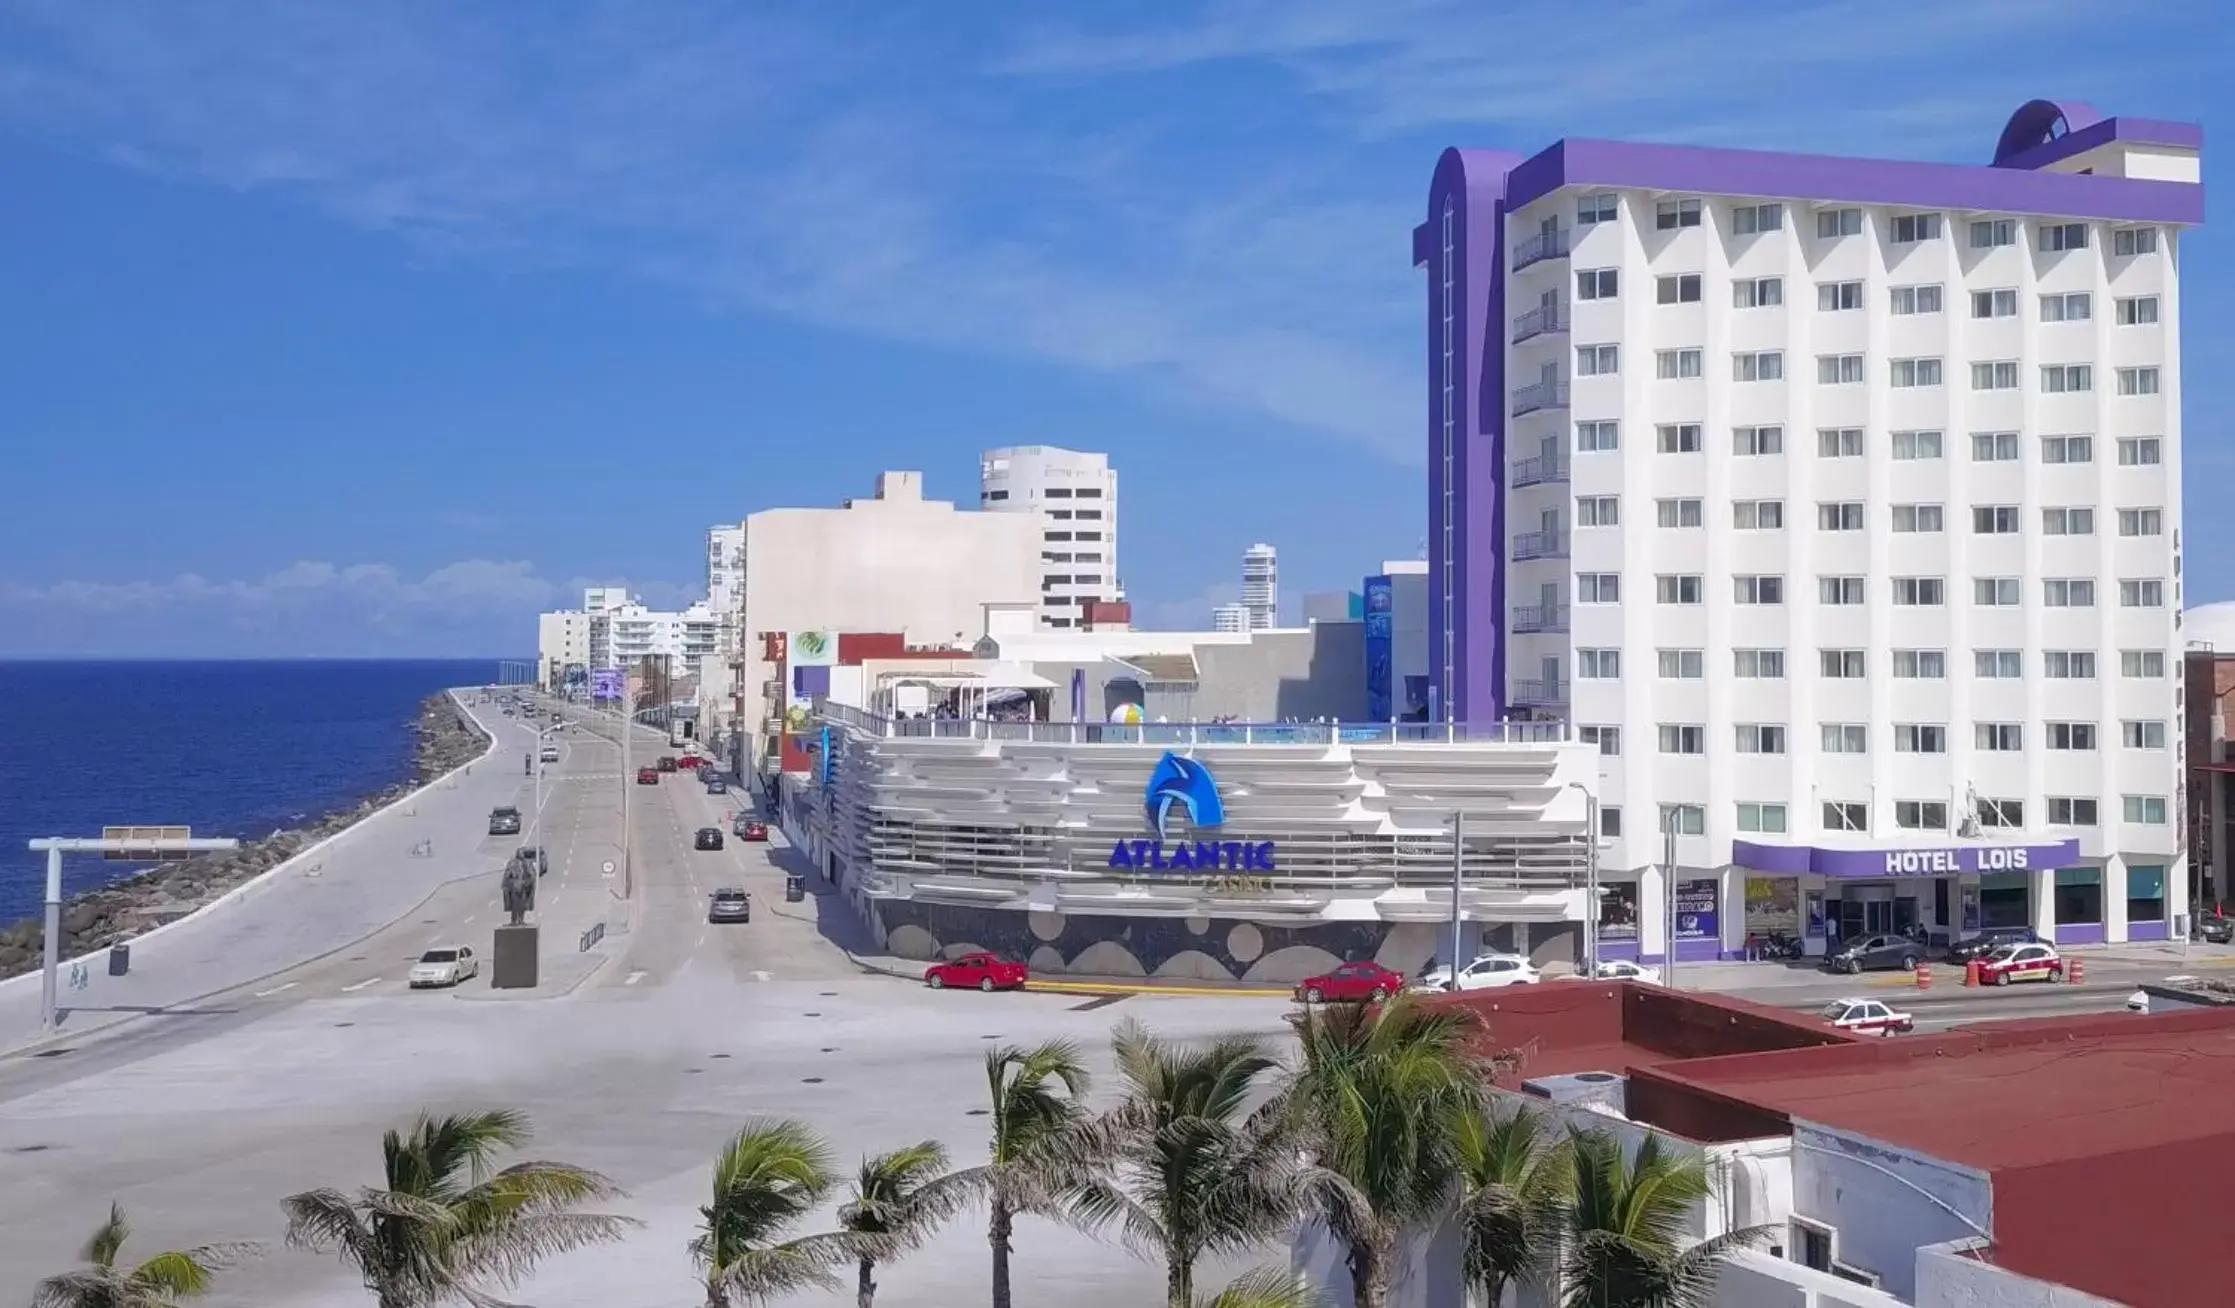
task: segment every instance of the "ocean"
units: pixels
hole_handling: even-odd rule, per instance
[[[189,825],[196,835],[254,839],[347,805],[408,775],[417,707],[428,695],[447,687],[495,680],[495,660],[0,662],[0,925],[35,915],[43,898],[45,856],[26,849],[26,840],[43,836],[98,836],[103,825]],[[64,860],[66,896],[133,875],[137,868],[76,854]]]

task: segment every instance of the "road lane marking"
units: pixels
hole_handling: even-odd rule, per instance
[[[254,996],[260,998],[272,996],[296,987],[300,983],[294,982],[288,982],[272,989],[256,992]]]
[[[642,970],[638,970],[630,972],[623,983],[629,986],[634,986],[643,980],[648,973]]]
[[[383,978],[375,977],[370,979],[347,986],[342,987],[342,993],[352,993],[380,983]]]
[[[462,925],[471,925],[476,919],[475,915],[470,915],[464,919]]]

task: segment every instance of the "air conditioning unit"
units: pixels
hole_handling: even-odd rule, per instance
[[[1524,1081],[1522,1087],[1524,1092],[1557,1104],[1577,1106],[1610,1113],[1617,1117],[1626,1115],[1626,1078],[1618,1074],[1600,1071],[1589,1071],[1569,1075],[1546,1077]]]

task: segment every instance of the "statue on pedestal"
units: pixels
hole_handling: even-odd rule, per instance
[[[502,878],[502,902],[513,926],[523,925],[526,914],[534,908],[536,877],[534,869],[527,860],[516,858],[507,866]]]

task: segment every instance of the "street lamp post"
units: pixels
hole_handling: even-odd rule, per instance
[[[51,837],[29,840],[28,848],[47,855],[44,909],[42,1007],[42,1028],[51,1032],[57,1025],[64,853],[94,853],[171,862],[200,853],[237,849],[238,840],[221,838],[191,838],[188,827],[160,828],[165,834],[158,836],[133,835],[137,828],[109,828],[102,838]]]
[[[1454,810],[1453,819],[1452,901],[1450,923],[1450,938],[1452,990],[1458,990],[1460,972],[1466,961],[1462,957],[1463,921],[1462,902],[1463,868],[1463,812]]]
[[[1676,848],[1677,824],[1675,806],[1671,806],[1671,811],[1664,821],[1664,843],[1663,892],[1666,905],[1666,942],[1664,948],[1664,984],[1674,989],[1677,963],[1677,938],[1678,920]]]
[[[1586,976],[1596,977],[1599,969],[1599,927],[1600,907],[1599,862],[1599,800],[1591,788],[1581,781],[1569,781],[1562,789],[1582,791],[1585,801],[1585,839],[1586,903],[1583,927],[1583,949]]]

